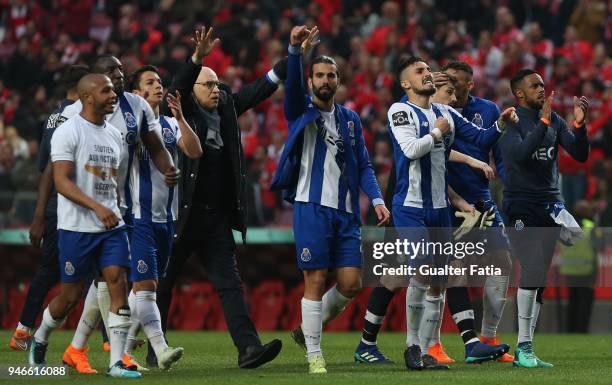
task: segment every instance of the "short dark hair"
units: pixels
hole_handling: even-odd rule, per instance
[[[150,65],[144,65],[129,75],[127,79],[126,86],[128,91],[139,90],[139,86],[142,75],[146,72],[153,72],[157,74],[157,75],[161,77],[159,71],[156,66]]]
[[[413,56],[409,57],[405,56],[401,56],[399,60],[397,71],[397,78],[399,79],[401,74],[403,70],[412,65],[418,62],[424,62],[426,61],[422,58],[418,56]]]
[[[109,54],[102,54],[93,58],[90,64],[90,68],[92,73],[100,73],[100,63],[104,60],[111,59],[115,59],[117,58],[113,55]]]
[[[516,92],[515,91],[521,81],[527,76],[534,74],[538,74],[537,72],[531,69],[522,69],[517,72],[516,72],[512,78],[511,77],[510,84],[511,90],[514,96],[516,96]]]
[[[451,61],[442,67],[441,70],[444,71],[451,69],[458,71],[463,71],[467,73],[471,76],[473,76],[473,70],[471,66],[467,63],[462,61]]]
[[[338,66],[334,58],[325,55],[321,55],[316,57],[311,61],[309,69],[309,77],[312,78],[314,74],[313,71],[314,65],[322,63],[331,64],[336,66],[336,75],[339,75],[338,70]]]
[[[67,91],[68,90],[76,89],[78,83],[81,78],[86,75],[90,73],[89,68],[84,65],[70,65],[63,71],[61,83]]]

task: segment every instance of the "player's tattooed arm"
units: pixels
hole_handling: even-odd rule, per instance
[[[78,187],[74,181],[74,163],[70,161],[61,160],[53,162],[53,177],[57,192],[73,202],[81,206],[94,211],[99,220],[103,223],[106,229],[111,229],[117,226],[120,220],[112,210],[102,205],[92,198],[87,195]]]

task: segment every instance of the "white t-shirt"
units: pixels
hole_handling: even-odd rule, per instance
[[[166,185],[164,175],[155,166],[146,148],[140,143],[137,148],[131,171],[133,211],[134,218],[149,220],[158,223],[164,223],[170,220],[176,220],[178,211],[177,186],[170,188]],[[159,134],[165,147],[171,154],[174,164],[178,165],[178,149],[177,144],[181,136],[177,121],[174,117],[160,116]]]
[[[100,126],[89,122],[77,114],[57,128],[51,140],[51,156],[52,162],[63,161],[70,161],[74,163],[74,181],[81,191],[104,206],[110,209],[121,219],[121,215],[117,203],[117,193],[118,171],[122,156],[122,142],[121,133],[108,122]],[[107,231],[104,225],[97,217],[94,211],[77,204],[58,193],[58,229],[89,233],[95,233]],[[124,221],[120,220],[119,226],[123,225]]]
[[[131,190],[131,182],[128,178],[129,148],[135,149],[139,142],[141,133],[146,133],[150,131],[161,132],[161,127],[159,127],[159,122],[149,104],[141,97],[132,93],[125,92],[118,98],[125,98],[131,107],[132,112],[121,110],[121,101],[116,104],[112,113],[106,116],[106,121],[112,124],[121,134],[123,146],[126,156],[122,158],[118,176],[120,203],[122,211],[133,208],[126,198],[125,189]],[[79,99],[76,102],[65,108],[61,115],[65,118],[69,118],[80,113],[82,109],[82,105]],[[127,124],[129,124],[136,130],[135,134],[129,134],[129,130]],[[136,145],[130,147],[130,143]],[[136,156],[132,154],[132,160]]]

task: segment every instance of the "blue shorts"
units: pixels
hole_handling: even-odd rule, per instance
[[[66,283],[74,283],[82,281],[89,278],[94,271],[101,271],[105,268],[111,266],[120,266],[129,267],[130,254],[126,226],[108,231],[99,233],[85,233],[59,229],[58,234],[61,282]]]
[[[166,223],[156,223],[148,220],[134,219],[134,225],[131,238],[131,252],[130,281],[135,282],[146,280],[152,280],[164,277],[171,253],[173,239],[174,227],[172,222]]]
[[[402,206],[393,206],[393,219],[400,241],[406,239],[410,242],[416,243],[432,241],[445,243],[451,240],[451,223],[450,208],[427,209]],[[438,267],[442,267],[449,262],[450,256],[422,252],[417,255],[409,256],[409,266],[417,268],[423,265],[428,265]]]
[[[361,247],[361,237],[360,224],[354,214],[313,203],[295,202],[293,206],[293,225],[297,256],[297,265],[300,270],[305,270],[348,267],[362,267],[363,261]]]
[[[478,234],[478,231],[472,231],[465,236],[462,240],[468,241],[479,240],[485,238],[487,239],[487,248],[491,250],[509,250],[509,242],[505,230],[504,222],[494,201],[490,200],[484,200],[484,207],[486,211],[494,207],[495,217],[490,228],[487,228],[486,235],[482,232],[484,234]],[[453,215],[452,218],[454,227],[458,227],[462,224],[462,219],[458,218]]]
[[[131,242],[131,238],[134,225],[133,222],[134,220],[133,215],[130,211],[126,211],[122,216],[123,219],[128,233],[128,238]]]

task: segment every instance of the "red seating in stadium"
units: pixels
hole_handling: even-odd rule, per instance
[[[285,290],[283,282],[279,280],[263,281],[257,288],[252,291],[249,304],[251,316],[257,330],[277,330],[280,326],[280,320],[285,308]]]

